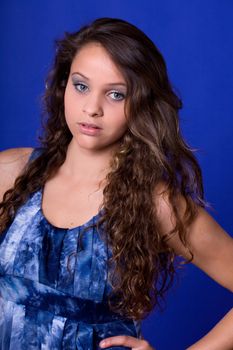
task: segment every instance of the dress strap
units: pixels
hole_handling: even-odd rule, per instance
[[[28,161],[30,162],[31,161],[35,159],[41,155],[43,153],[44,149],[40,147],[36,148],[34,148],[30,156]]]

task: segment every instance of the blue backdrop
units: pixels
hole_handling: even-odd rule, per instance
[[[165,57],[173,86],[183,99],[184,107],[181,113],[181,124],[184,136],[191,146],[198,149],[197,156],[201,165],[203,172],[206,199],[212,204],[216,211],[212,214],[228,233],[233,234],[232,212],[232,203],[233,191],[232,187],[233,113],[233,71],[232,67],[233,55],[233,4],[232,0],[190,1],[182,0],[152,1],[107,1],[103,0],[95,1],[86,0],[82,2],[69,0],[31,1],[2,0],[0,4],[1,48],[1,76],[0,80],[1,98],[0,110],[1,122],[1,134],[0,145],[1,149],[16,147],[35,146],[40,124],[40,98],[44,88],[44,80],[50,66],[54,52],[53,40],[62,36],[64,31],[78,30],[79,26],[98,17],[116,17],[130,21],[141,29],[154,41]],[[193,265],[188,265],[180,274],[180,283],[174,286],[167,296],[167,305],[164,313],[154,312],[143,322],[143,334],[157,350],[181,350],[196,341],[206,333],[233,305],[232,293],[222,287]]]

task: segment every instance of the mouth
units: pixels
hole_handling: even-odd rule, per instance
[[[101,129],[98,125],[91,123],[84,123],[80,122],[79,124],[78,122],[78,128],[80,133],[84,135],[91,136],[99,136],[101,133],[102,127]]]
[[[97,125],[92,123],[77,123],[80,125],[86,128],[93,129],[93,128],[96,129],[100,129],[102,128]]]

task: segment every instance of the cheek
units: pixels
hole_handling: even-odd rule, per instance
[[[66,121],[67,121],[69,113],[70,108],[67,106],[70,106],[69,99],[69,97],[67,93],[67,89],[65,90],[64,99],[64,109],[65,117]]]
[[[120,119],[119,117],[119,119],[113,122],[111,126],[111,136],[115,139],[122,137],[127,130],[128,128],[126,122],[126,120],[124,118]]]
[[[114,105],[114,109],[111,105],[110,108],[105,108],[105,114],[107,118],[106,117],[106,122],[112,125],[114,127],[112,128],[118,129],[116,128],[122,129],[126,128],[126,119],[125,115],[124,106],[123,105],[116,107]]]
[[[74,121],[77,116],[77,107],[73,98],[69,94],[65,94],[64,97],[64,108],[65,118],[67,122],[68,123]]]
[[[125,131],[127,128],[127,123],[126,118],[124,114],[124,111],[121,110],[115,117],[116,117],[114,123],[115,124],[114,127],[120,131]]]

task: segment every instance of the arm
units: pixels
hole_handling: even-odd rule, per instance
[[[16,178],[17,178],[23,169],[26,164],[33,149],[34,148],[11,148],[13,149],[8,149],[0,152],[0,201],[2,201],[2,198],[5,192],[13,186]]]
[[[229,290],[233,292],[233,239],[223,229],[201,206],[198,210],[198,215],[188,229],[187,236],[194,258],[192,262],[218,283]],[[187,350],[229,350],[233,349],[233,309],[231,309],[213,329],[199,341],[188,348]],[[162,233],[166,235],[174,226],[174,219],[171,207],[168,200],[168,196],[159,190],[155,197],[158,210],[158,215]],[[188,251],[181,242],[176,232],[167,242],[170,247],[172,247],[176,254],[182,256],[186,259],[190,258]],[[183,216],[185,209],[185,200],[180,196],[179,203],[179,211]]]
[[[187,348],[186,350],[203,350],[201,349],[210,350],[218,350],[222,349],[225,350],[230,349],[228,350],[233,349],[233,307],[217,324],[215,327],[202,338],[197,342],[193,345]]]

